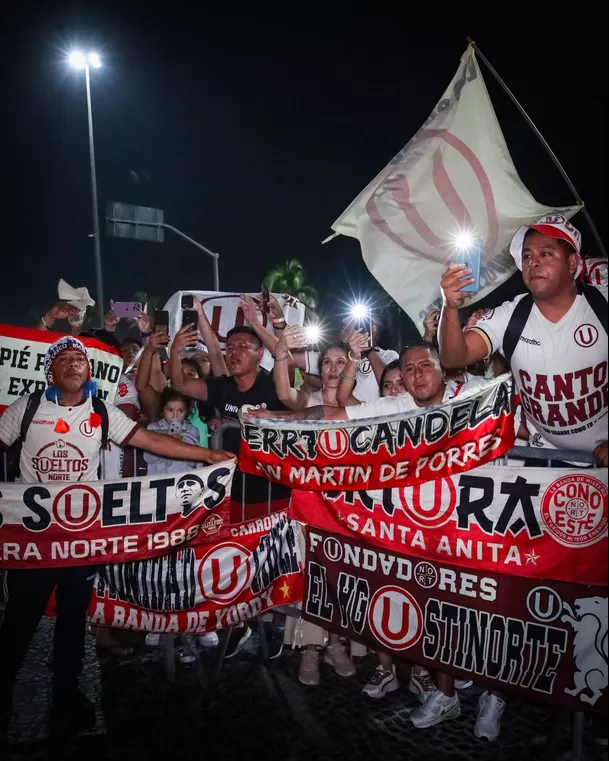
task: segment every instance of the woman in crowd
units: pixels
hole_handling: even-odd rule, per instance
[[[319,358],[319,370],[322,386],[320,391],[295,390],[292,386],[290,378],[290,349],[299,348],[301,330],[297,325],[286,328],[275,348],[274,380],[278,397],[290,409],[297,410],[319,405],[338,406],[336,394],[343,370],[348,361],[347,351],[342,344],[331,344],[322,351]],[[328,642],[325,652],[324,661],[333,667],[338,675],[347,677],[355,675],[355,667],[340,640],[338,634],[329,634],[319,627],[303,620],[290,618],[286,624],[285,643],[303,649],[298,679],[303,684],[312,686],[319,684],[320,677],[319,670],[320,649]],[[366,650],[363,646],[352,643],[351,655],[364,655]],[[353,406],[360,402],[352,396],[347,402]]]

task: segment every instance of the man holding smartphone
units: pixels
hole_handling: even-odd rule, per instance
[[[170,361],[171,386],[189,398],[211,402],[221,418],[237,420],[241,406],[285,410],[276,393],[273,377],[260,367],[264,349],[261,339],[255,330],[249,326],[235,327],[228,331],[226,342],[226,371],[205,379],[186,377],[181,356],[184,350],[195,346],[199,337],[196,327],[186,324],[176,335],[171,346]],[[242,475],[237,469],[233,482],[231,500],[239,514],[233,518],[237,521],[267,516],[272,501],[274,510],[288,509],[291,490],[286,487],[272,484],[267,479],[250,475]],[[227,649],[225,657],[229,658],[234,656],[251,635],[251,630],[247,624],[241,627],[234,627]],[[283,644],[283,631],[276,626],[267,628],[267,640],[271,659],[280,656]],[[222,444],[238,452],[240,444],[240,429],[228,429]]]
[[[548,215],[532,225],[521,227],[514,236],[510,249],[529,292],[488,312],[470,329],[463,332],[458,311],[466,295],[465,289],[472,281],[469,270],[462,264],[451,264],[441,282],[443,305],[439,329],[439,344],[442,363],[447,368],[466,367],[499,351],[510,365],[533,446],[593,451],[600,465],[608,465],[607,398],[607,287],[587,285],[576,282],[582,266],[580,251],[581,235],[562,215]]]

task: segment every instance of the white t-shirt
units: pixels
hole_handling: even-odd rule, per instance
[[[92,481],[97,480],[102,436],[101,425],[93,429],[89,423],[91,407],[88,401],[75,407],[60,406],[43,398],[29,427],[20,455],[20,479],[21,483]],[[23,396],[11,404],[0,418],[0,439],[5,446],[10,446],[19,438],[21,423],[29,396]],[[104,402],[108,413],[109,437],[118,444],[125,445],[137,430],[138,425],[115,407]],[[60,418],[68,424],[69,430],[65,433],[56,433],[54,429]]]
[[[369,359],[366,357],[359,361],[356,377],[357,378],[353,394],[353,396],[362,402],[366,402],[381,398],[380,397],[379,385]],[[320,352],[306,352],[306,361],[305,372],[309,374],[319,375],[319,364]],[[400,358],[398,354],[395,350],[384,350],[380,349],[378,353],[385,365]]]
[[[349,419],[362,419],[383,417],[383,416],[423,409],[415,401],[411,394],[406,392],[397,396],[388,396],[354,406],[346,407],[345,410]],[[484,387],[484,380],[471,375],[472,380],[465,383],[461,383],[454,381],[447,381],[443,401],[447,401],[464,392]]]
[[[548,444],[557,448],[593,451],[599,442],[607,439],[607,375],[608,361],[607,334],[584,296],[578,294],[571,308],[558,323],[549,322],[534,304],[511,360],[511,368],[529,429],[534,428]],[[472,330],[477,330],[486,339],[491,351],[503,353],[503,338],[511,315],[524,294],[484,315]],[[603,295],[607,300],[607,288],[597,288]]]

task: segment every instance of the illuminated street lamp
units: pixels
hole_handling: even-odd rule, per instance
[[[97,299],[100,318],[100,325],[103,326],[105,310],[104,305],[100,232],[98,205],[96,172],[92,112],[90,77],[90,68],[99,68],[101,64],[101,59],[98,53],[92,52],[85,54],[79,51],[73,51],[68,58],[70,64],[76,69],[84,69],[85,75],[88,122],[89,150],[90,158],[92,201],[96,280]]]

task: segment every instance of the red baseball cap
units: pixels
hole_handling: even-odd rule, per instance
[[[510,244],[510,252],[515,261],[518,268],[522,271],[522,253],[525,237],[528,231],[532,229],[546,236],[567,241],[575,250],[578,255],[579,263],[574,277],[578,277],[583,267],[583,260],[581,256],[581,234],[562,214],[548,214],[533,224],[521,226],[514,235]]]

